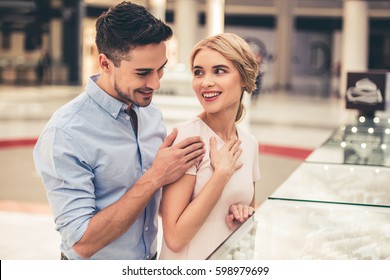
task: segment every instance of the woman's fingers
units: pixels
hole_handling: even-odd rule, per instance
[[[243,222],[253,215],[254,211],[254,208],[250,206],[246,205],[239,204],[235,204],[230,207],[230,212],[233,216],[235,220],[242,222]]]

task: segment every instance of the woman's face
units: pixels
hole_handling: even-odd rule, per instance
[[[223,111],[230,111],[234,116],[237,112],[243,90],[243,83],[240,75],[233,63],[217,51],[206,48],[199,51],[194,58],[192,72],[193,75],[192,86],[202,106],[207,113],[217,113]]]

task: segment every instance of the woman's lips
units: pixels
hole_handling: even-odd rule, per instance
[[[221,92],[213,91],[205,91],[201,93],[202,97],[207,101],[214,101],[220,94],[221,96]]]

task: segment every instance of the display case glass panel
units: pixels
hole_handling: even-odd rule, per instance
[[[361,116],[353,114],[349,115],[346,122],[347,125],[369,126],[376,125],[374,126],[386,127],[390,128],[390,116],[388,112],[384,112],[376,112],[375,116],[371,117]]]
[[[295,200],[351,204],[380,206],[385,207],[390,207],[390,169],[370,166],[325,164],[303,163],[275,192],[270,195],[271,198],[290,200]]]
[[[349,141],[349,142],[334,143],[330,142],[325,143],[324,145],[314,151],[306,158],[305,162],[320,163],[347,164],[369,166],[390,167],[390,143],[356,142]]]
[[[334,133],[323,145],[312,152],[306,160],[308,162],[330,163],[364,165],[369,165],[389,167],[390,165],[390,128],[383,129],[373,128],[372,127],[364,128],[353,126],[338,128]]]
[[[386,259],[390,260],[390,208],[361,206],[274,200],[269,200],[258,209],[253,218],[245,222],[242,229],[237,231],[208,258],[211,259],[248,259],[285,260],[314,259],[321,260],[330,259],[334,260],[349,259],[362,259],[369,260]]]
[[[390,143],[390,127],[387,127],[376,125],[361,126],[357,125],[344,125],[334,131],[333,135],[329,139],[327,142],[333,143],[350,142],[358,142],[365,143],[363,142],[384,143]]]

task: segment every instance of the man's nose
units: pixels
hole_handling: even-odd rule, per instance
[[[150,76],[148,80],[147,79],[147,84],[146,86],[153,89],[154,90],[156,90],[160,88],[160,81],[161,77],[156,73],[151,75]]]

